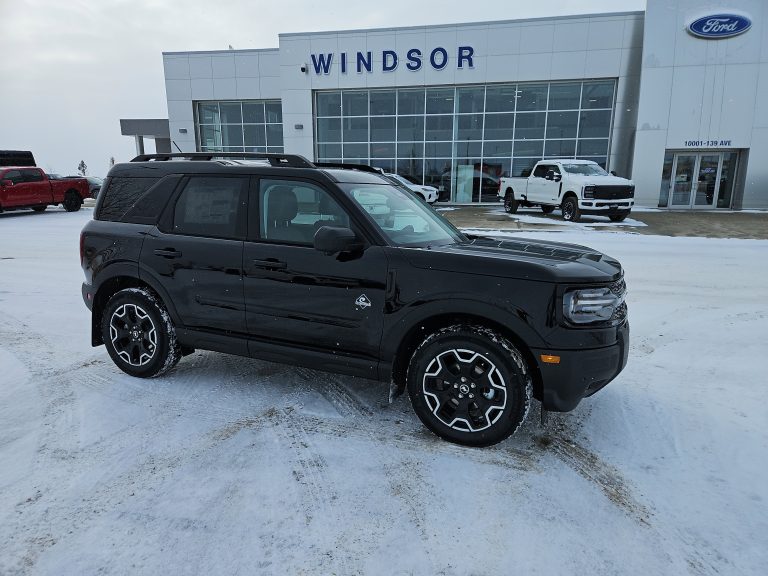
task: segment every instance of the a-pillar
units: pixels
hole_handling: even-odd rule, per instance
[[[144,147],[144,141],[143,136],[139,135],[135,135],[135,137],[136,151],[137,155],[141,155],[145,154]]]

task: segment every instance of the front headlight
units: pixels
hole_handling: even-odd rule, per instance
[[[586,199],[590,199],[594,198],[595,186],[593,185],[588,185],[584,187],[583,192],[583,197]]]
[[[563,298],[563,312],[566,319],[575,324],[586,324],[594,322],[604,322],[609,321],[613,318],[614,314],[624,303],[624,291],[619,292],[613,291],[608,287],[600,288],[578,289],[567,291]]]

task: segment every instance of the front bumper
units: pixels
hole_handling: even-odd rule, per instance
[[[622,199],[608,200],[598,199],[596,200],[579,200],[579,210],[582,214],[591,215],[603,215],[628,214],[634,206],[634,199]]]
[[[533,350],[542,379],[542,401],[544,409],[559,412],[566,412],[574,409],[582,399],[596,393],[614,379],[626,366],[629,347],[629,325],[627,321],[617,329],[617,342],[610,346],[596,349],[576,350]],[[541,359],[541,354],[561,357],[558,364],[544,363]]]

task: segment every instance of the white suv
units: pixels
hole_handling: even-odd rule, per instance
[[[384,173],[384,175],[396,181],[422,197],[427,202],[431,204],[437,201],[439,194],[438,189],[434,187],[415,184],[398,174],[392,173]]]

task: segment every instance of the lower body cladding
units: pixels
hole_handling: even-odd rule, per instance
[[[573,410],[582,399],[595,393],[612,381],[626,366],[629,347],[629,324],[626,322],[617,328],[617,340],[613,345],[595,349],[567,350],[542,350],[532,349],[541,375],[543,384],[542,403],[544,409],[557,412],[565,412]]]

